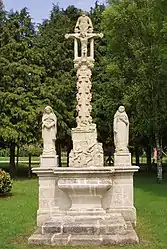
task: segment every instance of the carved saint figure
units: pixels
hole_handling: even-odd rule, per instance
[[[91,19],[85,14],[87,13],[83,13],[82,16],[79,17],[77,21],[77,23],[75,27],[75,33],[89,32],[93,32],[93,27]]]
[[[47,106],[44,110],[43,116],[42,119],[42,129],[43,147],[43,154],[51,154],[55,153],[55,143],[57,131],[57,120],[56,116],[53,111],[51,107],[49,106]]]
[[[113,127],[114,133],[114,140],[116,151],[116,153],[127,152],[129,152],[128,148],[129,138],[129,122],[128,117],[125,111],[125,107],[124,106],[120,106],[117,111],[114,117],[114,123]]]

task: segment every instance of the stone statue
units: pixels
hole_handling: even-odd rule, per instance
[[[93,32],[93,27],[91,19],[85,14],[87,13],[83,13],[82,16],[79,17],[76,24],[75,29],[75,33],[89,32]]]
[[[125,153],[129,152],[128,148],[129,138],[129,122],[128,117],[125,111],[125,107],[124,106],[120,106],[117,111],[114,117],[114,123],[113,127],[114,133],[114,140],[116,151],[116,153]]]
[[[51,154],[55,153],[55,143],[57,131],[57,120],[56,116],[53,111],[51,107],[49,106],[47,106],[44,110],[43,116],[42,119],[42,129],[43,147],[43,154]]]

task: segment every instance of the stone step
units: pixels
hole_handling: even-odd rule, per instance
[[[47,234],[41,235],[43,234],[35,233],[29,238],[28,242],[29,244],[44,245],[50,245],[54,246],[59,245],[65,245],[80,246],[85,245],[83,246],[92,245],[97,245],[95,246],[104,245],[113,245],[118,244],[118,245],[139,243],[138,237],[137,236],[134,230],[130,230],[126,235],[79,235],[74,235],[68,234],[70,235],[58,234]]]
[[[71,222],[72,221],[67,222],[63,222],[50,220],[51,221],[45,222],[45,223],[42,227],[42,234],[60,234],[85,235],[89,234],[93,235],[106,234],[126,234],[127,229],[127,225],[124,220],[125,219],[119,220],[114,219],[114,223],[112,219],[110,220],[105,220],[99,219],[101,220],[90,219],[89,217],[89,220],[80,219],[78,222],[78,220]]]

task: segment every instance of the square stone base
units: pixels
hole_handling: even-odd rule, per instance
[[[96,215],[92,216],[88,215],[86,216],[82,215],[74,216],[54,217],[46,222],[39,231],[38,229],[29,239],[29,244],[45,245],[73,245],[71,246],[80,245],[99,245],[130,244],[134,244],[139,242],[138,238],[130,222],[126,222],[121,214],[116,213],[112,214],[107,214],[102,216]]]
[[[51,168],[59,167],[58,166],[58,155],[54,154],[52,155],[41,155],[40,158],[40,167]]]
[[[114,153],[114,166],[121,166],[119,167],[127,166],[131,166],[131,153],[123,153],[117,154],[119,153]]]
[[[136,224],[136,213],[133,204],[133,173],[137,171],[138,167],[133,166],[127,167],[118,167],[103,167],[99,168],[95,167],[87,168],[58,168],[60,167],[50,169],[39,167],[41,168],[34,168],[33,172],[39,176],[39,207],[37,219],[37,224],[40,228],[29,239],[29,244],[48,245],[100,245],[127,244],[138,243],[139,241],[134,228]]]

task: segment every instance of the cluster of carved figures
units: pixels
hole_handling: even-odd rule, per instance
[[[80,66],[77,71],[77,79],[78,77],[77,84],[77,105],[76,110],[77,108],[77,114],[78,114],[76,119],[77,123],[77,127],[80,128],[88,127],[89,128],[92,123],[91,110],[92,110],[91,103],[92,94],[91,93],[91,71],[88,67],[88,66],[84,64]]]
[[[70,166],[75,167],[92,167],[92,165],[95,167],[103,166],[103,153],[102,144],[100,143],[95,142],[94,144],[90,145],[89,144],[85,142],[84,146],[83,143],[77,144],[79,145],[74,147],[76,148],[72,150],[70,154],[69,163]]]

